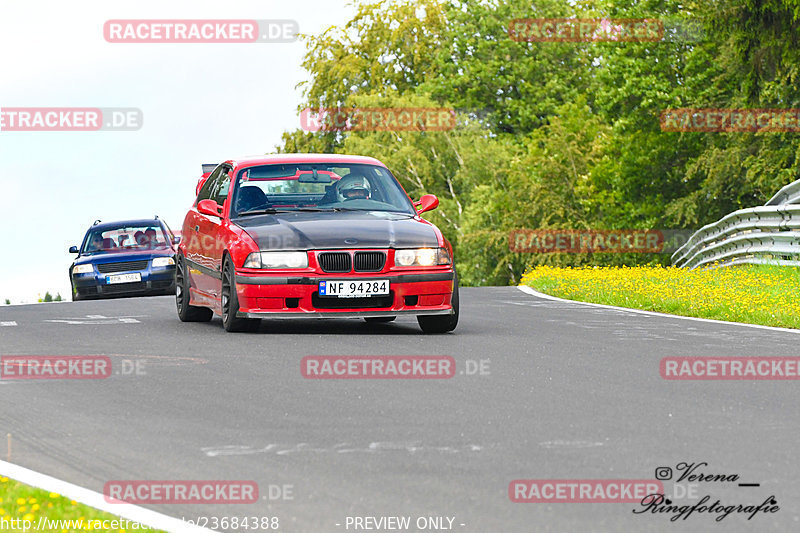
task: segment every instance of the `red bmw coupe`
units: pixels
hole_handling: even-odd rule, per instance
[[[414,204],[387,167],[375,158],[324,154],[282,154],[224,161],[210,170],[198,181],[196,202],[185,217],[176,261],[177,309],[181,321],[209,321],[215,312],[221,316],[225,331],[254,331],[262,318],[360,318],[376,322],[390,322],[400,315],[414,315],[425,333],[442,333],[454,330],[459,319],[458,280],[453,267],[453,248],[437,227],[419,216],[437,207],[438,198],[427,194]]]

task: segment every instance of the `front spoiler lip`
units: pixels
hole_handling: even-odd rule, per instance
[[[370,311],[348,311],[338,312],[334,311],[314,312],[237,312],[237,317],[244,318],[267,318],[288,319],[321,318],[356,318],[379,317],[390,317],[400,315],[413,316],[426,315],[450,315],[454,314],[452,308],[441,310],[400,310],[394,311],[390,310]]]

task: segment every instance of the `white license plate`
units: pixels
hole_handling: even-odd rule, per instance
[[[113,284],[135,282],[141,282],[141,274],[137,272],[138,273],[123,274],[106,276],[106,284]]]
[[[390,284],[389,280],[324,280],[319,282],[319,296],[324,297],[355,298],[359,298],[375,296],[384,296],[389,294],[389,290]]]

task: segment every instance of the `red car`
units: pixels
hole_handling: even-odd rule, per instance
[[[454,330],[458,321],[458,280],[454,270],[452,246],[435,225],[422,219],[419,215],[438,206],[438,198],[427,194],[414,204],[388,169],[378,160],[367,157],[320,154],[281,154],[225,161],[198,181],[196,203],[186,215],[176,260],[177,310],[181,321],[208,321],[217,312],[227,331],[257,330],[261,318],[361,318],[374,322],[390,322],[400,315],[414,315],[425,333],[442,333]]]

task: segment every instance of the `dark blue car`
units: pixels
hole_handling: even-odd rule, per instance
[[[165,294],[175,294],[175,247],[179,240],[162,220],[157,217],[153,219],[130,220],[102,223],[97,220],[87,232],[80,248],[73,246],[68,251],[79,254],[69,270],[74,300]]]

